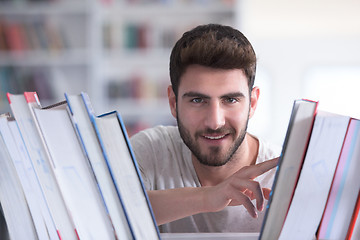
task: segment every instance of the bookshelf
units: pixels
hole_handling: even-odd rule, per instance
[[[32,90],[36,90],[41,98],[45,100],[44,104],[62,99],[64,91],[72,91],[76,92],[81,90],[90,92],[93,84],[92,69],[92,42],[91,33],[94,29],[90,26],[92,15],[90,1],[19,1],[0,1],[0,81],[1,89],[0,108],[4,111],[8,111],[7,106],[6,92],[17,93]]]
[[[213,22],[234,25],[236,14],[236,1],[231,0],[193,1],[180,0],[154,1],[108,0],[84,0],[80,1],[60,0],[1,0],[0,5],[0,39],[0,109],[8,112],[5,92],[20,93],[26,91],[37,91],[44,103],[62,100],[64,92],[76,94],[84,90],[93,99],[95,109],[100,112],[117,110],[122,114],[130,135],[137,130],[158,124],[174,124],[175,122],[168,109],[166,89],[169,83],[168,64],[170,51],[175,42],[184,31],[198,24]],[[20,51],[6,45],[8,34],[4,34],[4,26],[15,24],[26,37],[17,38],[23,42]],[[5,47],[1,42],[5,38]]]

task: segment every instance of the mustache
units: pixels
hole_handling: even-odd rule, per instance
[[[203,130],[199,131],[198,130],[196,135],[200,136],[203,135],[208,135],[217,134],[222,135],[235,133],[235,130],[233,128],[229,128],[221,127],[223,128],[215,129],[207,128]]]

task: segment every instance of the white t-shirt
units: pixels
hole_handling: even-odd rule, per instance
[[[171,126],[158,126],[135,134],[131,139],[131,144],[142,175],[146,190],[157,190],[187,187],[201,187],[191,159],[191,152],[188,147],[184,144],[181,138],[177,127]],[[261,226],[265,211],[259,213],[257,219],[252,218],[243,206],[230,206],[219,212],[211,213],[201,213],[165,224],[159,227],[161,232],[256,232],[260,232]],[[281,148],[273,146],[259,139],[259,149],[256,164],[280,156]],[[271,188],[275,171],[275,168],[255,179],[260,182],[261,186]]]

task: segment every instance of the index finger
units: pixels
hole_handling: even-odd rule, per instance
[[[262,174],[268,171],[277,166],[279,158],[280,157],[272,159],[271,159],[255,165],[252,165],[240,170],[241,171],[242,171],[243,176],[247,177],[248,178],[253,179]]]

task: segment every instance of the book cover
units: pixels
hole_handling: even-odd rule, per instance
[[[267,207],[260,236],[260,239],[268,240],[271,239],[278,239],[282,227],[296,186],[309,140],[316,112],[318,103],[314,101],[306,100],[296,100],[294,103],[281,155],[279,161],[278,166]]]
[[[359,172],[360,166],[360,120],[356,119],[351,119],[346,135],[332,184],[322,220],[318,232],[318,239],[345,239],[347,234],[348,229],[356,202],[358,193],[353,189],[360,189],[360,176]]]
[[[78,240],[78,238],[73,220],[70,215],[67,208],[57,182],[50,159],[46,150],[44,147],[40,133],[36,124],[32,110],[33,106],[41,107],[36,92],[27,92],[23,94],[7,94],[8,99],[13,115],[15,118],[27,149],[33,166],[40,183],[42,192],[43,193],[57,231],[58,239]]]
[[[48,233],[53,232],[55,237],[57,237],[56,231],[42,195],[39,183],[34,172],[34,170],[27,155],[27,151],[22,140],[20,132],[19,132],[14,118],[8,117],[0,117],[0,132],[11,157],[12,162],[15,168],[17,176],[21,184],[22,190],[25,198],[39,239],[42,240],[48,240],[50,237]],[[47,229],[46,223],[52,227],[52,229]]]
[[[279,239],[313,239],[315,235],[324,210],[330,188],[345,136],[349,123],[350,117],[322,111],[318,111],[316,115],[308,147],[296,188]]]
[[[346,240],[355,240],[360,239],[360,213],[359,215],[360,209],[360,189],[359,191],[356,203],[348,230],[346,238]]]
[[[122,201],[116,190],[115,186],[108,168],[94,127],[89,117],[94,113],[89,97],[85,92],[77,95],[65,94],[66,99],[72,120],[90,164],[93,170],[95,178],[99,187],[101,193],[116,234],[119,239],[130,239],[134,237],[129,225]]]
[[[31,214],[28,208],[27,202],[23,192],[23,189],[18,177],[15,167],[11,158],[12,158],[6,145],[3,136],[6,132],[1,131],[0,138],[0,199],[1,205],[6,222],[10,238],[11,239],[24,239],[37,240],[37,236],[35,227],[33,223]]]
[[[126,213],[128,217],[130,225],[133,230],[134,235],[136,239],[160,239],[160,235],[147,194],[145,190],[131,146],[122,120],[118,112],[114,111],[98,116],[93,116],[92,121],[94,125],[110,172],[119,194],[122,198]]]
[[[53,170],[65,203],[73,219],[78,235],[80,239],[115,239],[115,235],[109,218],[104,205],[91,168],[84,153],[78,138],[67,109],[67,102],[63,101],[45,108],[33,107],[34,116],[43,140],[44,146],[47,150],[50,158],[53,163]]]

